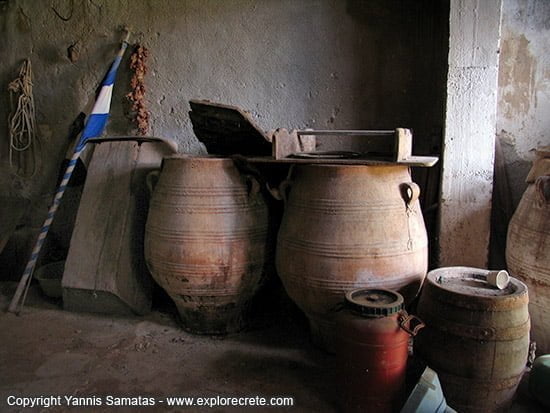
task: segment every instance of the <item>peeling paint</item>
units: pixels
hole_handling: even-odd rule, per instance
[[[504,110],[503,115],[510,119],[520,114],[528,113],[536,98],[535,85],[536,80],[535,75],[537,60],[531,53],[529,49],[529,41],[524,34],[509,33],[507,37],[502,40],[501,51],[502,56],[501,61],[501,66],[499,72],[499,84],[502,91],[501,99]]]
[[[503,145],[503,151],[506,172],[510,185],[513,204],[516,206],[525,188],[524,178],[537,146],[550,144],[550,0],[503,0],[501,47],[499,75],[499,96],[497,122],[497,133]]]

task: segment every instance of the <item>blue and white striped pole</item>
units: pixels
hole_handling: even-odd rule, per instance
[[[77,161],[85,147],[86,141],[91,138],[98,137],[102,134],[108,118],[113,87],[114,82],[118,68],[128,45],[129,33],[128,32],[117,55],[114,60],[102,84],[102,87],[78,143],[75,147],[73,155],[66,169],[62,180],[57,189],[54,199],[47,216],[43,224],[32,252],[23,274],[8,308],[8,312],[17,313],[23,307],[37,261],[41,250],[69,181],[75,168]]]

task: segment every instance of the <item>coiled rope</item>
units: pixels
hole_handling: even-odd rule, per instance
[[[22,178],[31,178],[36,173],[37,167],[37,162],[35,150],[36,142],[35,144],[36,136],[35,109],[32,89],[33,85],[32,80],[32,74],[31,63],[28,59],[23,62],[18,78],[9,83],[8,90],[10,93],[10,104],[11,112],[8,119],[9,135],[10,142],[9,159],[10,166],[16,175]]]

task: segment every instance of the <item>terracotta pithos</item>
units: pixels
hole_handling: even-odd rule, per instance
[[[427,236],[418,200],[419,190],[417,185],[412,183],[408,168],[400,165],[379,166],[315,165],[295,165],[288,182],[282,184],[280,192],[288,195],[277,243],[276,262],[277,270],[289,295],[308,317],[314,342],[330,352],[334,352],[334,306],[343,300],[346,292],[360,288],[385,288],[399,291],[408,303],[417,295],[427,271]]]
[[[232,160],[224,158],[176,156],[164,159],[159,179],[152,196],[146,227],[145,244],[145,255],[148,267],[154,278],[176,303],[184,327],[191,332],[209,334],[222,334],[238,331],[245,326],[245,315],[249,302],[262,283],[267,256],[268,211],[257,182],[250,176],[240,174]]]
[[[537,156],[527,180],[528,186],[509,224],[507,237],[506,258],[508,269],[512,275],[520,279],[528,285],[530,298],[529,309],[531,317],[532,328],[531,335],[536,344],[538,354],[545,354],[550,353],[550,146],[537,151]]]
[[[529,331],[528,294],[526,285],[512,276],[504,290],[491,286],[486,279],[488,271],[480,269],[464,267],[448,267],[431,271],[428,275],[421,294],[417,310],[418,315],[426,325],[415,338],[413,352],[438,374],[448,404],[460,412],[494,412],[504,410],[510,406],[526,365],[529,352]]]

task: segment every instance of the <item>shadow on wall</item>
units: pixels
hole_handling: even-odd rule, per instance
[[[362,128],[392,129],[396,127],[413,128],[414,142],[413,153],[421,155],[441,155],[442,137],[445,113],[446,86],[448,69],[449,1],[428,0],[418,1],[399,0],[375,1],[347,0],[346,11],[358,25],[358,35],[354,38],[355,60],[354,83],[361,93],[355,105],[362,117],[356,121]],[[430,244],[430,268],[436,263],[437,231],[437,218],[441,164],[441,160],[434,168],[413,168],[413,180],[421,186],[421,201]]]
[[[375,1],[347,0],[347,12],[358,25],[358,34],[354,40],[354,47],[359,53],[355,54],[355,87],[362,92],[356,105],[362,117],[359,121],[363,128],[384,128],[407,127],[413,129],[415,138],[415,153],[420,154],[440,154],[446,92],[449,2],[429,0],[418,1],[398,0]]]

